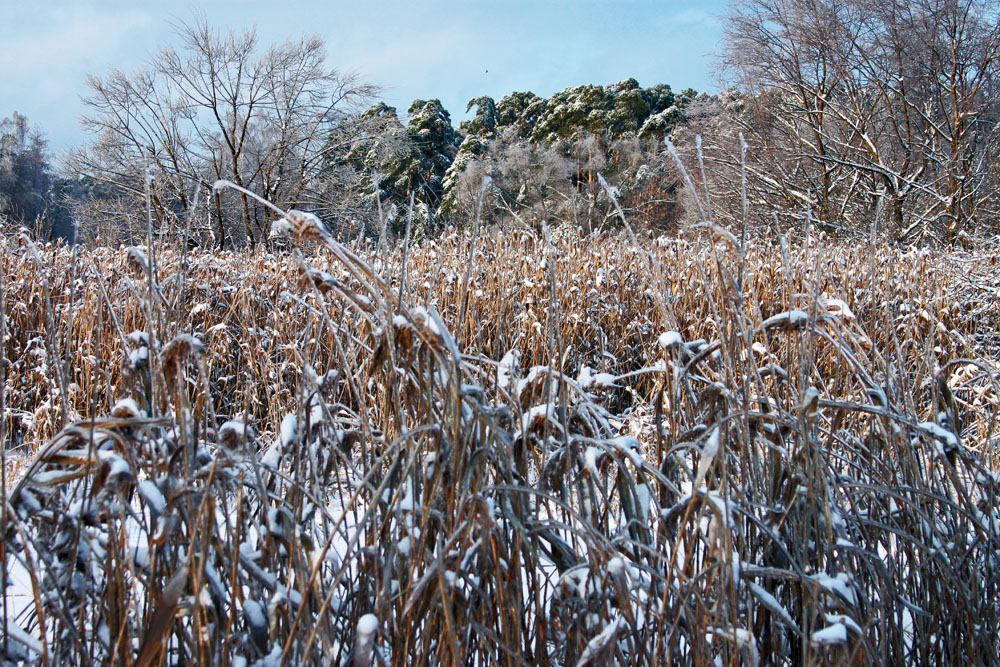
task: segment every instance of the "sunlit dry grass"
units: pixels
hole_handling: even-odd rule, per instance
[[[797,662],[989,662],[997,656],[1000,525],[996,441],[998,303],[992,252],[934,252],[845,243],[815,235],[740,243],[717,229],[714,242],[697,237],[663,240],[509,232],[474,237],[458,234],[412,246],[369,243],[239,254],[158,251],[150,269],[145,251],[35,247],[25,238],[0,241],[4,322],[5,572],[33,577],[28,598],[9,596],[8,654],[57,663],[226,664],[283,657],[289,664],[380,661],[415,664],[632,664]]]

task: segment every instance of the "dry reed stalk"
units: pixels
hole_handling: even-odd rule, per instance
[[[648,240],[639,235],[510,234],[494,238],[456,233],[418,244],[341,245],[303,218],[289,254],[156,250],[156,272],[130,273],[127,253],[98,248],[82,263],[67,249],[0,240],[0,347],[9,363],[0,368],[1,441],[25,447],[33,457],[16,482],[4,478],[3,571],[30,574],[33,600],[8,614],[7,653],[80,663],[135,659],[201,663],[223,656],[329,664],[355,658],[417,663],[660,664],[663,660],[900,662],[995,659],[998,624],[996,550],[1000,545],[996,439],[998,306],[989,255],[911,253],[883,246],[846,247],[819,234],[770,242],[707,230],[713,239]],[[169,581],[180,591],[166,621],[158,590]],[[312,234],[321,242],[316,255],[301,241]]]

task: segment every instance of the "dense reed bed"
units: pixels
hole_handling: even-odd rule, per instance
[[[741,242],[711,225],[679,240],[506,231],[410,243],[335,242],[306,218],[277,226],[294,237],[285,251],[229,253],[37,247],[25,237],[1,240],[3,470],[4,654],[43,664],[632,664],[885,664],[995,661],[1000,649],[1000,515],[996,412],[1000,301],[992,248],[973,252],[911,250],[834,240],[814,233]]]

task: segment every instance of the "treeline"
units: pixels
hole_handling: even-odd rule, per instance
[[[0,120],[0,225],[15,224],[28,228],[36,237],[48,239],[58,237],[72,240],[73,232],[70,213],[66,206],[67,201],[78,195],[75,182],[54,173],[47,151],[46,140],[39,130],[31,128],[26,117],[15,112],[11,117]]]
[[[479,218],[487,224],[535,227],[545,222],[591,230],[617,225],[614,208],[597,175],[607,180],[631,221],[663,232],[708,217],[727,225],[768,227],[814,223],[848,234],[878,234],[905,241],[934,239],[952,242],[996,230],[1000,200],[1000,74],[1000,11],[983,0],[821,0],[749,0],[729,6],[718,67],[732,88],[713,96],[660,84],[645,88],[632,78],[612,85],[576,85],[545,99],[527,91],[470,100],[466,111],[475,113],[456,128],[440,100],[415,100],[403,114],[377,100],[378,89],[325,65],[324,43],[315,37],[264,48],[253,33],[220,33],[201,22],[179,28],[177,48],[164,49],[136,73],[115,72],[89,78],[84,124],[94,138],[61,161],[62,191],[46,166],[37,178],[16,177],[20,194],[8,195],[8,158],[0,162],[3,215],[22,224],[56,210],[75,221],[83,240],[107,244],[146,237],[147,203],[154,233],[223,248],[265,242],[273,212],[237,190],[212,188],[224,178],[281,206],[314,211],[340,235],[410,232],[416,238]],[[44,154],[44,144],[38,137],[13,142],[32,165]],[[46,198],[26,196],[32,182],[47,190]]]
[[[569,88],[547,99],[528,93],[514,93],[497,101],[484,96],[470,101],[473,118],[454,128],[450,114],[437,99],[413,101],[403,118],[396,109],[376,101],[377,90],[340,71],[324,69],[323,42],[313,39],[263,48],[252,32],[220,34],[203,23],[180,28],[178,50],[165,49],[137,74],[116,72],[90,80],[85,124],[96,140],[69,155],[68,168],[96,186],[91,195],[75,203],[74,212],[90,240],[105,243],[145,236],[148,199],[155,232],[184,236],[201,245],[252,246],[266,240],[273,211],[235,189],[215,190],[216,181],[226,179],[280,206],[315,211],[338,235],[404,233],[408,221],[415,238],[471,220],[484,175],[493,179],[484,201],[484,222],[529,225],[573,223],[589,230],[609,223],[595,176],[599,172],[621,184],[624,202],[645,219],[666,226],[675,219],[677,177],[659,156],[663,139],[682,122],[695,91],[675,95],[667,85],[641,88],[634,78],[608,87],[591,85]]]
[[[662,160],[662,141],[685,122],[684,110],[698,95],[691,89],[675,95],[666,84],[643,89],[634,78],[609,86],[587,85],[568,88],[546,99],[529,92],[515,92],[498,100],[485,96],[470,100],[466,111],[476,110],[473,116],[453,130],[449,114],[438,100],[416,100],[408,109],[409,121],[404,126],[393,108],[380,103],[361,114],[364,120],[380,122],[381,131],[355,142],[346,156],[337,157],[361,176],[357,192],[366,202],[390,207],[388,217],[398,231],[405,225],[398,212],[405,211],[413,230],[419,234],[473,218],[485,177],[490,184],[483,196],[481,215],[487,222],[537,226],[542,222],[574,224],[589,231],[609,224],[607,210],[599,204],[598,172],[620,184],[622,199],[642,221],[665,226],[676,220],[677,173]],[[411,216],[409,201],[412,194],[415,209]]]
[[[204,246],[252,246],[266,240],[273,211],[237,190],[213,188],[218,180],[228,180],[280,206],[314,211],[340,235],[403,233],[408,221],[415,238],[471,220],[485,175],[493,181],[483,200],[482,219],[488,224],[540,225],[542,221],[594,229],[611,225],[597,180],[598,172],[620,185],[622,203],[642,222],[664,227],[673,223],[678,213],[676,172],[661,158],[662,141],[686,121],[684,110],[698,97],[694,90],[676,94],[665,84],[643,89],[633,78],[610,86],[587,85],[569,88],[546,99],[529,92],[516,92],[497,100],[483,96],[468,103],[475,116],[456,128],[440,100],[415,100],[402,119],[396,109],[375,101],[377,89],[325,66],[323,44],[317,38],[262,48],[253,32],[221,33],[200,22],[178,29],[179,47],[164,49],[134,74],[117,71],[89,79],[84,124],[94,139],[64,156],[60,169],[75,187],[58,201],[77,224],[79,239],[95,243],[139,242],[147,236],[147,217],[156,236],[166,235]],[[7,213],[8,224],[29,224],[43,212],[25,209]],[[40,149],[34,153],[48,174],[47,160]]]

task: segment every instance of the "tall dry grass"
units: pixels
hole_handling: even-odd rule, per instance
[[[0,241],[3,313],[4,577],[20,582],[4,594],[5,655],[46,664],[344,664],[675,664],[995,662],[1000,646],[996,416],[997,282],[991,253],[928,252],[839,243],[821,235],[741,241],[710,226],[703,238],[660,240],[522,232],[450,236],[418,245],[296,240],[288,252],[251,254],[37,247],[24,237]]]

